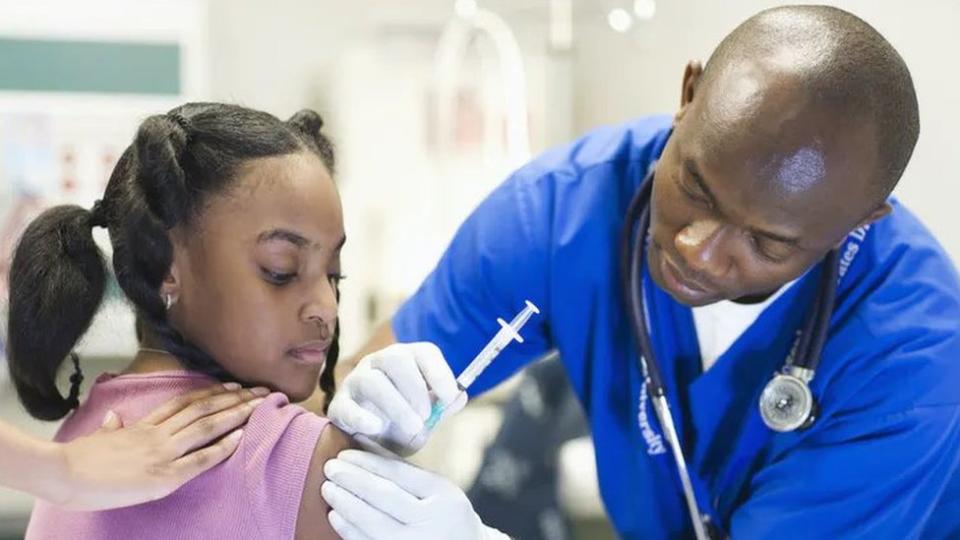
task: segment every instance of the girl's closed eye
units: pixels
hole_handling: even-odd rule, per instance
[[[291,272],[272,270],[266,267],[261,267],[261,273],[264,279],[270,283],[276,285],[284,285],[294,280],[297,276],[297,272]]]

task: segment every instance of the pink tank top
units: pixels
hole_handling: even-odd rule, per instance
[[[67,511],[38,500],[34,508],[26,535],[27,540],[78,538],[116,539],[202,539],[225,538],[289,539],[294,537],[300,502],[310,462],[318,439],[328,421],[288,402],[283,394],[273,393],[258,406],[248,421],[239,447],[230,458],[188,483],[166,498],[145,504],[110,511],[88,512]],[[55,437],[56,441],[67,441],[98,430],[107,411],[113,409],[127,425],[134,423],[170,398],[212,384],[212,380],[202,375],[184,371],[169,371],[146,374],[100,377],[91,389],[88,398],[63,424]]]

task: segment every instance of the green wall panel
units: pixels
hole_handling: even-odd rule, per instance
[[[177,95],[181,93],[180,63],[181,53],[179,44],[24,39],[0,37],[0,90],[165,95]]]

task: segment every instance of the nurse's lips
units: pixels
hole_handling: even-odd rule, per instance
[[[306,342],[288,351],[288,354],[296,360],[301,363],[313,366],[322,366],[326,361],[327,353],[331,344],[331,340],[317,340]]]
[[[689,277],[681,270],[679,266],[673,263],[665,253],[661,251],[662,268],[665,281],[667,282],[671,289],[683,296],[694,297],[702,297],[713,293],[712,288],[701,284],[701,283]]]

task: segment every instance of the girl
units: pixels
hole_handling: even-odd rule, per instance
[[[338,351],[337,307],[341,249],[345,241],[340,202],[332,177],[335,155],[316,112],[302,111],[285,123],[268,114],[233,105],[196,102],[146,120],[116,166],[103,197],[90,211],[74,206],[53,207],[28,226],[15,253],[10,275],[9,363],[19,397],[30,413],[41,419],[59,419],[75,408],[80,377],[75,377],[67,399],[57,391],[53,377],[67,356],[79,371],[79,361],[71,351],[90,323],[103,296],[107,270],[90,231],[96,226],[108,228],[113,248],[113,269],[120,286],[136,310],[142,346],[124,373],[99,377],[88,398],[63,424],[55,440],[67,441],[95,430],[106,409],[112,409],[127,423],[135,421],[160,402],[209,384],[212,379],[264,385],[276,392],[255,404],[238,449],[230,458],[165,499],[124,509],[98,512],[69,512],[41,502],[34,508],[27,538],[95,537],[100,538],[255,538],[333,537],[320,494],[323,464],[349,443],[328,421],[287,403],[308,398],[319,385],[329,392]]]

